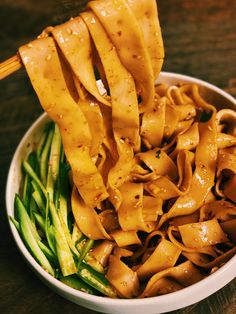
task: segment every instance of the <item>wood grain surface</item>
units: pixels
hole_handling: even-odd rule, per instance
[[[96,312],[78,306],[60,297],[44,285],[30,269],[16,247],[11,235],[5,211],[5,185],[10,162],[17,145],[30,124],[40,115],[42,111],[31,87],[25,72],[22,70],[0,82],[0,314],[39,314],[43,313],[72,314],[78,313],[91,314]],[[158,3],[166,54],[164,70],[173,72],[182,73],[206,80],[220,87],[236,97],[236,0],[231,0],[159,0]],[[0,62],[11,56],[16,52],[18,47],[37,36],[45,26],[58,24],[77,14],[85,5],[87,1],[57,0],[42,0],[38,1],[30,0],[0,0]],[[183,309],[173,312],[181,314],[194,313],[218,313],[231,314],[236,313],[236,278],[225,287],[205,300]]]

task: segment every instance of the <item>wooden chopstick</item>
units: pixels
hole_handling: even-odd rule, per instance
[[[19,55],[17,54],[12,57],[1,63],[0,64],[0,80],[3,79],[21,68],[22,67],[22,63]]]

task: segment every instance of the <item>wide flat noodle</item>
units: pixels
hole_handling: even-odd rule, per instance
[[[231,136],[236,136],[236,113],[234,110],[230,109],[222,109],[218,111],[216,116],[216,120],[219,130],[221,125],[226,126],[227,132],[227,133],[233,135]]]
[[[122,63],[133,76],[142,97],[142,102],[139,109],[143,112],[153,107],[154,95],[154,77],[150,56],[144,41],[144,37],[137,20],[134,14],[125,0],[116,0],[110,1],[102,0],[90,1],[89,6],[99,19],[117,50]]]
[[[222,221],[226,221],[235,217],[236,215],[236,205],[235,205],[228,201],[222,200],[215,200],[217,201],[212,201],[206,204],[200,208],[200,214],[199,221],[204,221],[212,219],[216,219],[222,222]]]
[[[158,272],[170,267],[173,267],[178,259],[181,252],[181,250],[169,241],[165,239],[162,239],[158,245],[156,247],[154,251],[148,259],[136,270],[138,275],[140,279],[148,278]]]
[[[165,278],[165,277],[160,279],[155,283],[155,287],[156,288],[152,287],[152,290],[147,292],[147,296],[156,296],[163,295],[174,292],[178,291],[184,288],[185,287],[174,280],[169,278]]]
[[[99,218],[102,224],[106,231],[110,234],[110,233],[119,229],[120,229],[120,226],[118,220],[117,214],[114,210],[110,209],[103,209],[99,214]]]
[[[95,97],[98,101],[106,105],[111,106],[108,100],[100,94],[97,86],[92,59],[92,49],[90,36],[86,26],[83,21],[79,16],[75,18],[70,20],[63,24],[57,26],[53,28],[52,33],[57,43],[62,51],[64,56],[70,65],[72,69],[74,74],[79,81],[89,93]]]
[[[221,227],[225,233],[232,242],[236,243],[236,217],[235,219],[231,219],[227,221],[220,223]]]
[[[153,221],[153,222],[157,221],[158,216],[162,215],[163,214],[162,205],[163,207],[163,202],[161,198],[159,197],[155,197],[144,195],[143,196],[143,205],[142,214],[145,222],[146,221]]]
[[[171,104],[179,107],[176,107],[177,111],[181,106],[188,106],[190,105],[194,107],[189,111],[191,112],[195,112],[196,115],[196,109],[194,108],[195,106],[193,100],[188,96],[187,95],[184,90],[182,90],[181,86],[179,87],[174,85],[170,86],[167,85],[164,90],[164,93],[168,98]],[[190,115],[188,115],[189,117],[190,119]]]
[[[183,244],[179,239],[181,238],[179,232],[179,227],[169,226],[167,232],[169,238],[171,242],[184,252],[194,253],[197,252],[205,254],[215,258],[217,255],[213,246],[209,245],[208,246],[196,247],[188,247]]]
[[[182,195],[185,195],[187,191],[182,191],[170,180],[166,177],[165,176],[161,176],[156,179],[145,184],[144,185],[144,189],[149,193],[155,197],[159,197],[164,200],[168,200],[172,198],[175,198]]]
[[[108,183],[111,190],[110,195],[114,204],[117,208],[120,202],[117,187],[122,184],[129,173],[132,166],[133,148],[138,147],[139,145],[139,136],[138,132],[139,126],[139,117],[136,92],[135,86],[132,77],[123,66],[120,61],[115,48],[108,37],[96,16],[92,12],[82,13],[82,17],[87,25],[95,45],[104,67],[112,101],[112,124],[114,135],[116,141],[119,158],[115,166],[111,170],[108,176]]]
[[[157,2],[154,0],[145,1],[147,0],[137,0],[139,1],[131,0],[127,0],[127,2],[134,14],[139,24],[142,31],[144,37],[144,41],[149,53],[151,60],[152,68],[153,70],[154,80],[157,78],[161,70],[163,63],[164,55],[164,51],[163,42],[162,38],[160,25],[158,17]]]
[[[85,22],[90,32],[99,55],[103,64],[108,84],[112,102],[112,123],[115,136],[123,137],[124,139],[128,139],[131,145],[136,146],[139,140],[139,136],[138,132],[139,126],[139,115],[137,105],[137,100],[136,91],[132,76],[130,74],[123,66],[118,57],[116,50],[104,30],[96,16],[91,12],[86,12],[81,15]]]
[[[171,181],[168,177],[164,176],[159,176],[153,180],[149,180],[148,182],[144,184],[144,189],[152,195],[156,197],[160,197],[161,199],[166,200],[187,194],[190,188],[191,181],[192,177],[192,169],[191,164],[192,160],[192,156],[190,152],[182,150],[178,154],[177,158],[178,180],[177,184]],[[162,166],[162,172],[164,169]]]
[[[141,242],[137,234],[137,231],[133,230],[123,231],[125,230],[120,229],[111,233],[111,236],[119,247],[125,247],[131,245],[141,245]]]
[[[164,97],[160,99],[155,98],[154,101],[154,108],[145,112],[142,117],[141,133],[142,139],[144,143],[149,149],[153,147],[160,147],[163,139],[164,134],[165,120],[166,98]]]
[[[175,108],[174,106],[167,102],[166,106],[165,119],[164,133],[163,135],[164,139],[169,139],[174,133],[178,125],[179,121],[179,113]]]
[[[212,219],[212,220],[207,221],[188,224],[179,226],[178,228],[183,242],[186,247],[199,248],[206,246],[213,245],[224,242],[227,242],[228,240],[221,227],[216,219]]]
[[[175,227],[178,226],[186,224],[198,222],[199,220],[199,211],[197,211],[193,213],[194,214],[179,216],[175,217],[169,221],[170,225]]]
[[[222,266],[225,263],[236,254],[236,247],[232,247],[234,248],[230,249],[224,253],[222,255],[218,256],[212,260],[211,261],[205,257],[202,253],[194,252],[184,252],[183,255],[187,258],[194,264],[197,266],[201,267],[204,269],[209,270],[209,269],[214,271],[214,268]]]
[[[168,88],[167,92],[167,96],[170,103],[170,107],[178,113],[179,119],[180,121],[189,120],[195,117],[196,115],[196,107],[193,101],[190,97],[186,95],[184,91],[179,88],[175,86],[172,86]]]
[[[233,136],[229,134],[221,132],[217,134],[217,140],[218,148],[221,149],[222,149],[236,145],[236,136]]]
[[[106,275],[107,278],[111,284],[116,290],[119,296],[123,298],[130,298],[134,297],[138,295],[139,287],[139,282],[137,274],[131,269],[121,261],[119,256],[115,256],[111,255],[109,259],[109,264],[108,271]]]
[[[72,192],[71,199],[71,204],[73,215],[75,219],[75,221],[78,227],[82,232],[85,235],[89,238],[94,240],[101,239],[110,239],[110,237],[104,228],[100,220],[98,215],[94,209],[86,205],[81,197],[78,193],[75,187],[74,187]]]
[[[112,108],[103,106],[101,106],[101,110],[103,118],[104,124],[104,144],[108,150],[113,160],[113,161],[117,161],[118,157],[118,155],[116,143],[114,137],[112,125]]]
[[[84,100],[81,100],[79,104],[82,111],[85,116],[88,123],[92,139],[91,138],[91,142],[90,155],[93,157],[98,157],[98,154],[104,139],[104,123],[101,111],[99,105],[99,103],[93,98],[88,97]]]
[[[197,86],[193,86],[192,89],[193,96],[198,106],[205,110],[210,111],[211,115],[210,119],[206,122],[199,122],[199,131],[200,139],[199,144],[196,149],[195,160],[195,166],[196,166],[189,191],[186,195],[180,196],[168,212],[162,216],[159,223],[159,227],[165,222],[169,219],[173,217],[185,214],[191,214],[200,207],[203,203],[208,193],[214,184],[215,171],[216,167],[217,153],[216,124],[215,123],[216,109],[203,101],[198,92]]]
[[[190,128],[183,133],[179,134],[177,137],[177,142],[175,151],[186,150],[191,150],[195,148],[196,148],[199,143],[199,135],[198,124],[196,121]]]
[[[108,240],[104,240],[95,247],[93,247],[91,252],[89,253],[104,267],[106,267],[108,262],[109,257],[111,254],[115,244],[114,243],[114,242]]]
[[[182,150],[178,152],[177,159],[178,177],[179,177],[177,185],[180,189],[182,191],[186,193],[187,193],[190,188],[191,181],[192,177],[192,162],[194,157],[192,153],[186,150]]]
[[[236,203],[236,192],[235,194],[236,188],[236,174],[232,176],[233,177],[229,179],[225,184],[223,190],[225,196],[235,203]]]
[[[166,235],[165,232],[157,230],[155,230],[148,234],[143,245],[143,246],[140,247],[135,251],[130,259],[133,261],[137,261],[136,260],[141,258],[142,256],[142,262],[147,259],[146,258],[147,254],[150,256],[151,255],[147,253],[150,251],[153,252],[153,247],[149,246],[150,244],[153,240],[155,238],[158,236],[158,240],[154,241],[157,243],[154,246],[158,244],[161,238],[162,239],[165,239]],[[159,236],[160,238],[159,240]],[[137,267],[139,267],[138,265]]]
[[[226,152],[221,152],[223,153],[219,153],[218,161],[217,166],[217,172],[216,176],[219,177],[222,171],[227,170],[231,171],[234,174],[236,174],[236,155],[231,154]]]
[[[119,189],[123,199],[120,206],[118,210],[118,217],[121,228],[125,231],[131,231],[131,230],[135,231],[142,230],[148,232],[152,231],[155,226],[155,222],[149,221],[144,221],[143,208],[143,187],[142,183],[131,183],[127,182],[122,185]]]
[[[195,283],[199,281],[204,278],[204,274],[203,276],[198,270],[190,261],[187,261],[177,266],[169,268],[158,273],[151,277],[151,278],[145,288],[140,297],[149,297],[157,295],[157,294],[159,290],[159,286],[158,284],[159,280],[166,277],[174,280],[182,286],[185,287]]]
[[[68,160],[72,169],[74,183],[88,206],[95,207],[101,201],[105,199],[108,195],[101,176],[98,171],[90,156],[91,136],[87,121],[79,106],[71,96],[66,84],[57,52],[55,42],[50,37],[36,40],[29,44],[20,48],[19,51],[30,78],[33,86],[38,96],[42,106],[49,115],[58,125],[60,129],[64,149]]]
[[[158,148],[153,149],[146,152],[136,154],[136,158],[138,161],[142,161],[148,168],[159,176],[163,176],[164,175],[168,177],[173,180],[175,180],[178,176],[178,174],[177,169],[175,164],[169,156],[162,150]]]

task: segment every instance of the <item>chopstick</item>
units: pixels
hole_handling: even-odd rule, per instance
[[[0,80],[1,80],[13,73],[20,69],[22,67],[22,63],[19,55],[17,54],[12,57],[1,63],[0,64]]]

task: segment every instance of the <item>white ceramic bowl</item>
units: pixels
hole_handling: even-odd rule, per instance
[[[143,299],[132,299],[128,300],[122,299],[112,299],[105,297],[94,296],[76,290],[67,286],[51,276],[39,265],[31,255],[25,246],[13,224],[10,222],[10,228],[16,243],[19,249],[34,272],[39,276],[42,281],[60,295],[73,302],[94,310],[107,313],[118,314],[134,313],[139,314],[162,313],[181,308],[197,302],[207,297],[223,287],[236,276],[236,256],[230,259],[227,263],[214,273],[201,281],[179,291],[165,295]],[[21,163],[23,158],[32,147],[42,131],[45,124],[48,120],[48,116],[44,113],[31,127],[25,135],[18,146],[10,166],[7,182],[6,195],[6,206],[8,216],[13,216],[13,202],[15,193],[18,192],[21,178]],[[201,91],[206,99],[219,107],[228,107],[236,109],[236,99],[220,89],[206,82],[190,77],[178,74],[162,72],[157,82],[161,82],[169,84],[184,83],[195,83],[201,86]]]

